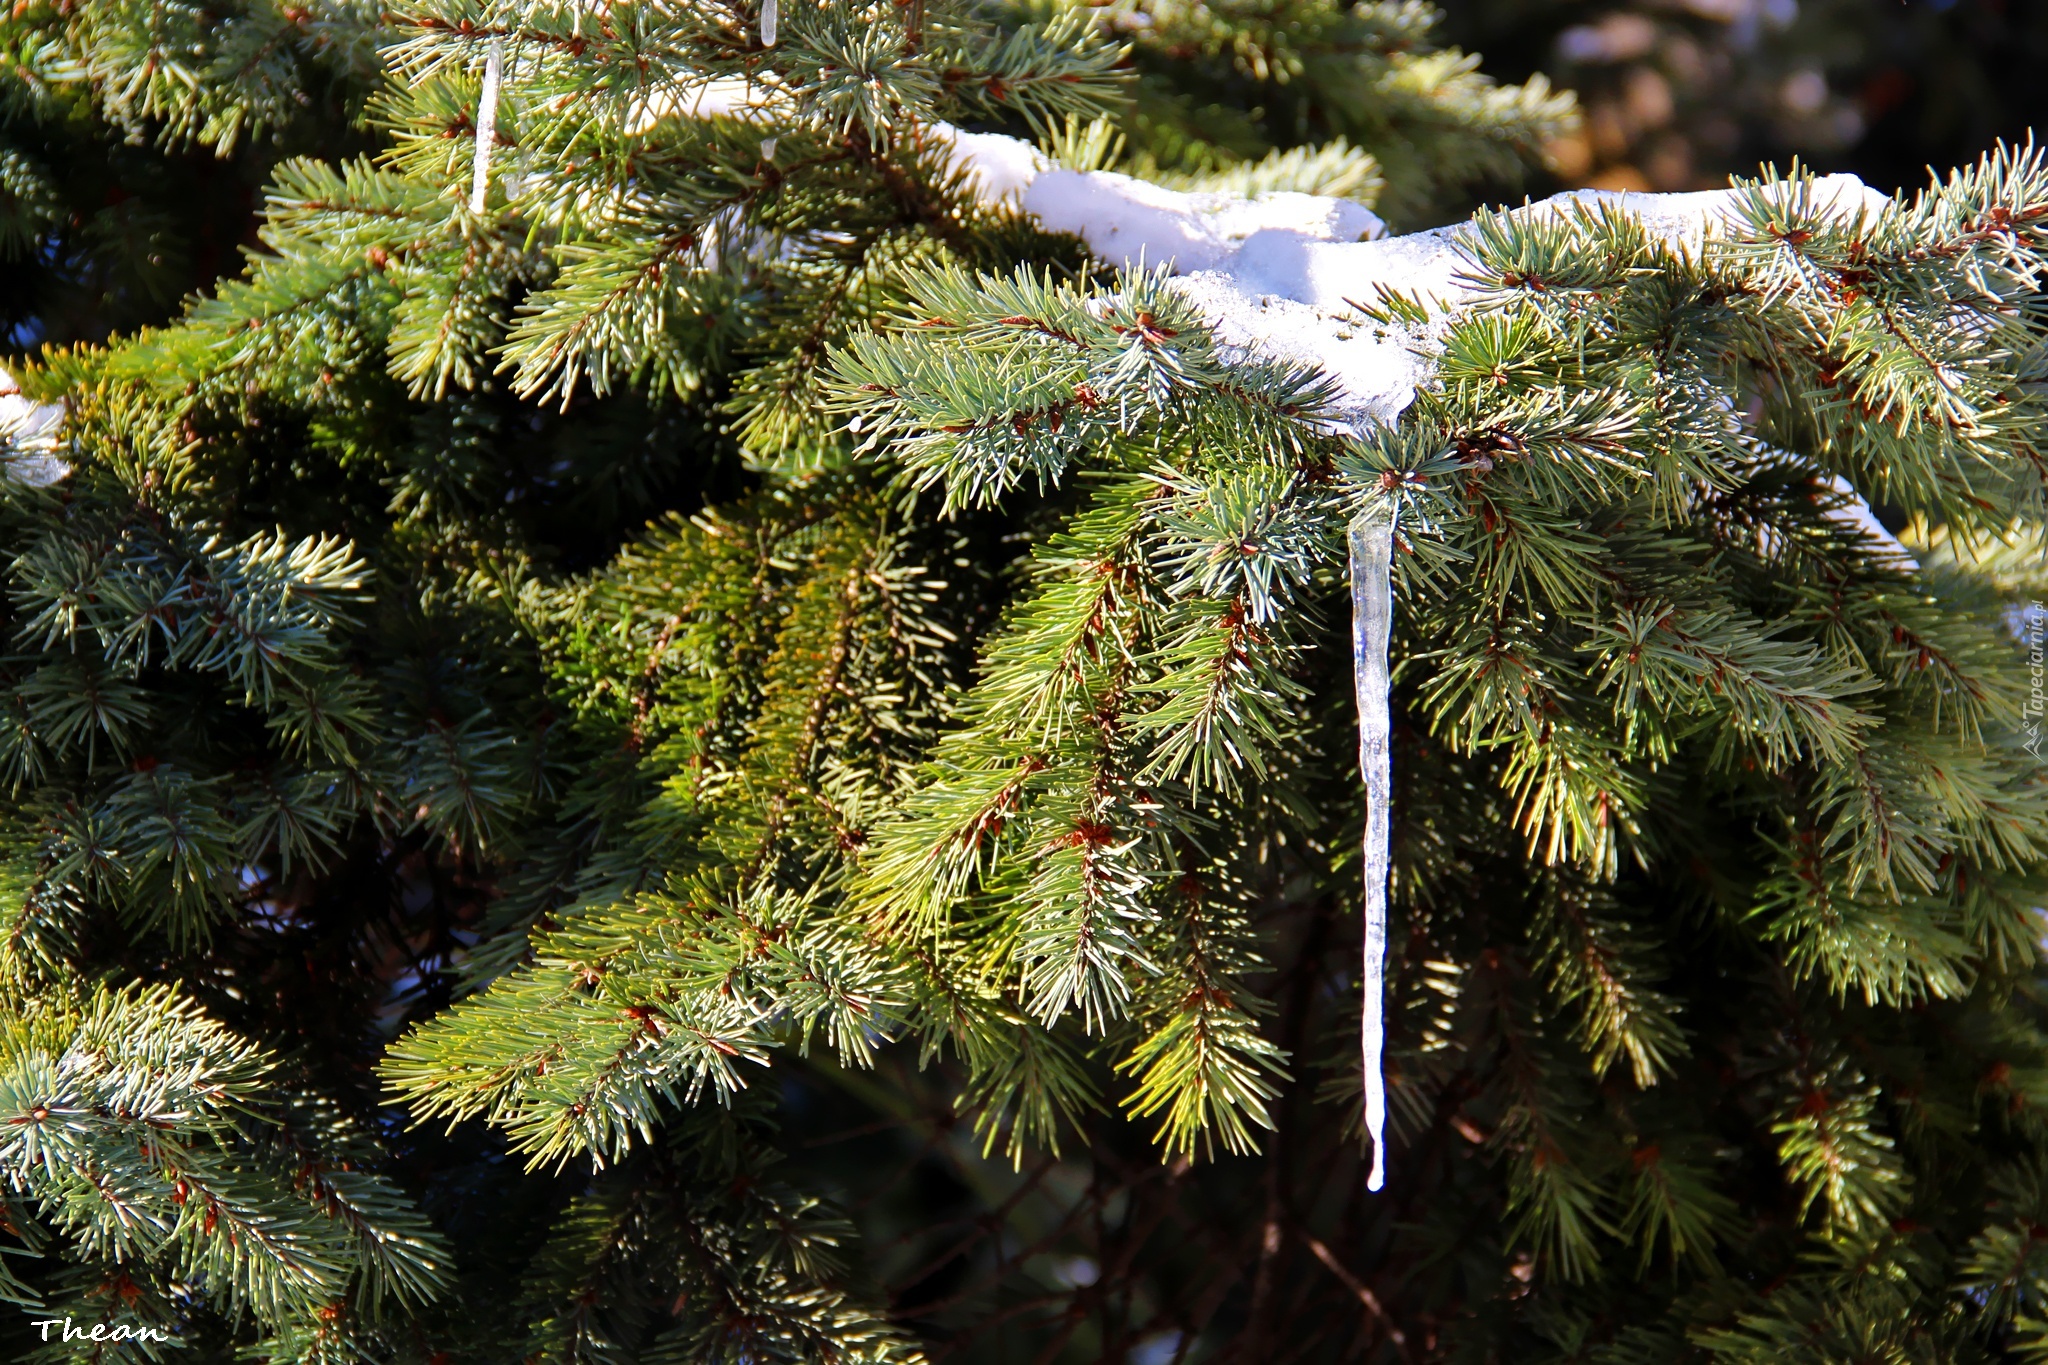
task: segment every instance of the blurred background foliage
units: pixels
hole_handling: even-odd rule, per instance
[[[1540,70],[1578,94],[1585,116],[1582,130],[1551,144],[1558,185],[1660,191],[1714,188],[1767,162],[1785,166],[1795,157],[1821,170],[1851,172],[1887,191],[1923,186],[1929,166],[1964,165],[1998,140],[2021,141],[2040,123],[2048,91],[2040,76],[2048,55],[2048,6],[2033,0],[1623,0],[1619,3],[1555,3],[1551,0],[1447,0],[1444,38],[1485,54],[1488,73],[1510,82]]]

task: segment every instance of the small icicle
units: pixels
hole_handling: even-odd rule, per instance
[[[760,40],[763,46],[772,48],[778,43],[779,7],[778,0],[762,0],[760,24]]]
[[[779,139],[772,136],[760,140],[760,153],[764,162],[772,162],[777,151]]]
[[[476,140],[474,149],[470,206],[472,213],[481,214],[485,210],[490,164],[496,137],[495,126],[502,82],[502,48],[500,38],[492,37],[487,47],[485,69],[476,122]]]
[[[1390,846],[1391,774],[1388,647],[1392,614],[1391,572],[1396,516],[1394,501],[1388,499],[1361,512],[1348,526],[1349,564],[1353,604],[1354,681],[1359,718],[1359,764],[1368,800],[1363,841],[1365,906],[1361,1034],[1365,1125],[1374,1148],[1367,1189],[1379,1191],[1385,1184],[1384,974]]]

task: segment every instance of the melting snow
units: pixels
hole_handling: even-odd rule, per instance
[[[10,374],[0,368],[0,475],[34,486],[49,486],[67,475],[69,467],[55,455],[58,444],[58,429],[65,411],[61,404],[36,404],[24,396]]]
[[[1205,314],[1220,340],[1255,353],[1315,365],[1339,382],[1353,429],[1394,423],[1434,370],[1433,349],[1446,321],[1474,299],[1474,291],[1457,277],[1471,266],[1461,249],[1466,224],[1389,239],[1376,215],[1346,200],[1295,193],[1195,194],[1167,190],[1117,173],[1064,171],[1020,139],[941,127],[959,167],[991,203],[1011,203],[1049,229],[1077,234],[1099,258],[1124,267],[1168,264],[1179,277],[1176,287]],[[1552,215],[1576,203],[1608,203],[1633,216],[1654,236],[1692,250],[1735,213],[1734,191],[1663,194],[1578,190],[1514,210],[1515,215]],[[1883,208],[1890,200],[1848,174],[1813,181],[1812,203],[1842,217]],[[1408,295],[1432,314],[1429,325],[1388,328],[1364,318],[1354,304],[1377,305],[1382,290]],[[1883,541],[1897,559],[1912,558],[1839,477],[1835,483],[1854,501],[1838,515]]]
[[[1011,201],[1050,230],[1074,233],[1102,260],[1125,266],[1169,264],[1181,278],[1179,288],[1206,314],[1222,339],[1274,356],[1314,362],[1341,383],[1360,418],[1383,424],[1400,415],[1430,371],[1427,334],[1383,331],[1364,321],[1352,303],[1375,304],[1382,288],[1412,296],[1439,315],[1452,314],[1473,297],[1456,276],[1470,265],[1459,249],[1464,225],[1388,239],[1377,216],[1350,201],[1306,194],[1192,194],[1168,190],[1115,173],[1063,171],[1018,139],[944,129],[959,165],[992,202]],[[1733,191],[1658,195],[1580,190],[1516,210],[1516,214],[1549,214],[1575,202],[1612,202],[1669,242],[1694,246],[1733,210]],[[1815,201],[1844,214],[1888,202],[1851,175],[1817,180]]]

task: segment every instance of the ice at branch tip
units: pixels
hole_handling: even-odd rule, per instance
[[[1362,963],[1361,1038],[1365,1128],[1374,1148],[1367,1189],[1376,1191],[1384,1187],[1386,1099],[1384,1068],[1384,971],[1387,937],[1391,812],[1391,727],[1389,701],[1389,641],[1392,617],[1391,570],[1395,535],[1396,507],[1390,497],[1369,507],[1353,520],[1348,531],[1349,567],[1353,607],[1353,656],[1359,742],[1359,764],[1367,801],[1363,842],[1364,920]]]
[[[772,48],[778,43],[779,7],[778,0],[762,0],[760,24],[760,39],[763,46]]]
[[[476,121],[476,138],[473,160],[470,205],[472,213],[481,214],[485,209],[490,167],[496,136],[496,122],[502,82],[503,53],[501,40],[493,36],[487,46],[485,68]]]
[[[5,369],[0,371],[0,477],[42,488],[56,483],[69,473],[69,466],[56,456],[60,427],[65,411],[61,404],[38,404],[28,399]]]

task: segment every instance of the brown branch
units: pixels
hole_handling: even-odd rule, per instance
[[[1345,1285],[1372,1316],[1382,1324],[1389,1340],[1403,1361],[1413,1361],[1405,1336],[1374,1292],[1340,1262],[1328,1246],[1304,1229],[1297,1228],[1294,1233],[1319,1261],[1323,1263],[1339,1281]]]

